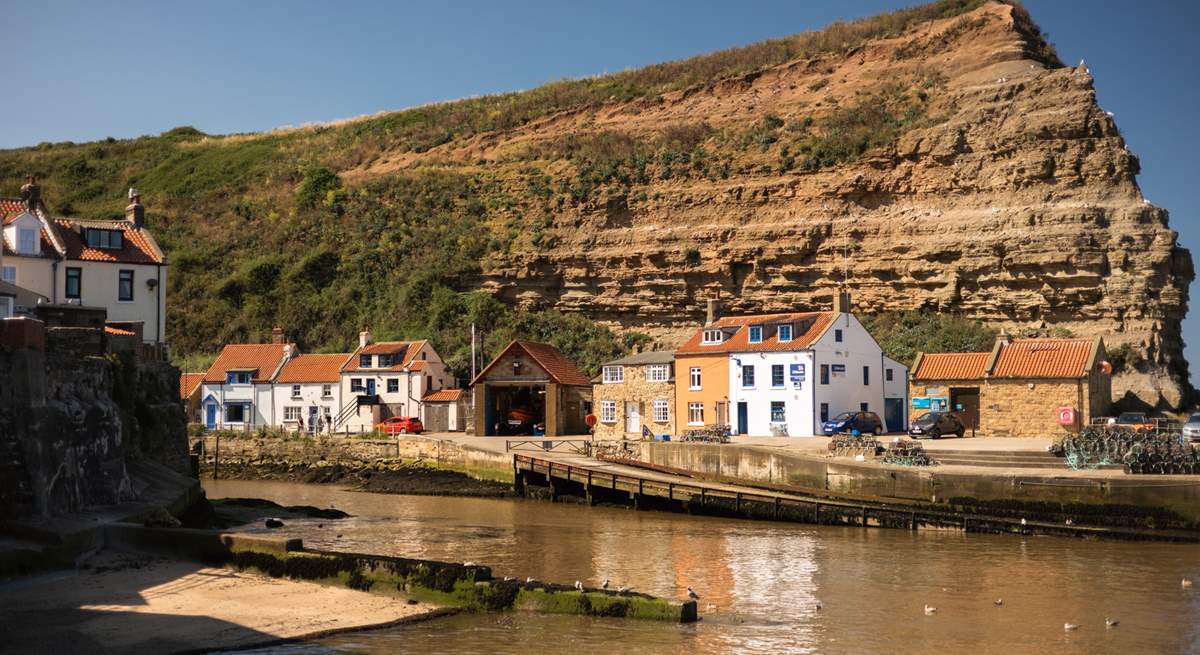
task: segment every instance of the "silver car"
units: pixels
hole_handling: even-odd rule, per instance
[[[1182,434],[1185,441],[1189,441],[1193,443],[1200,443],[1200,413],[1195,413],[1190,416],[1182,429]]]

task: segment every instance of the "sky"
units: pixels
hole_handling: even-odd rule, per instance
[[[0,149],[51,141],[82,141],[157,133],[186,124],[212,134],[247,132],[350,117],[474,95],[530,88],[546,81],[618,71],[818,28],[830,22],[895,10],[915,3],[883,0],[742,0],[727,3],[638,0],[511,2],[228,2],[9,2],[0,4],[9,36],[0,47],[0,74],[7,91],[0,107]],[[1191,185],[1200,183],[1197,131],[1200,123],[1200,3],[1163,0],[1072,2],[1025,0],[1026,7],[1069,65],[1085,58],[1094,77],[1100,105],[1112,113],[1130,148],[1141,160],[1140,186],[1149,201],[1168,210],[1183,245],[1200,254],[1200,196]],[[1200,311],[1193,311],[1183,327],[1189,360],[1200,370]]]

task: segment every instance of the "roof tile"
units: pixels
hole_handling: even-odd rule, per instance
[[[1002,344],[999,356],[992,372],[992,377],[1005,378],[1080,378],[1086,376],[1093,349],[1093,339],[1020,339]]]
[[[185,399],[189,398],[203,380],[205,375],[205,372],[194,372],[192,373],[181,373],[179,386],[181,399]]]
[[[84,261],[113,262],[135,264],[160,264],[163,260],[147,231],[141,228],[135,228],[123,221],[81,221],[60,218],[53,220],[65,247],[67,259]],[[121,250],[94,248],[87,245],[80,231],[87,228],[92,228],[121,231],[123,235]]]
[[[548,375],[553,382],[560,384],[579,386],[591,386],[591,380],[556,348],[549,344],[528,341],[514,340],[507,346],[472,380],[472,385],[483,379],[492,368],[511,350],[516,349],[524,350]]]
[[[341,368],[348,360],[350,353],[338,354],[302,354],[294,357],[286,363],[275,381],[279,383],[335,383],[339,381]]]
[[[912,376],[914,380],[974,380],[983,378],[991,355],[990,351],[977,353],[928,353],[922,355],[918,369],[913,372]]]
[[[285,344],[230,344],[225,346],[217,359],[205,374],[204,383],[224,383],[228,371],[251,369],[255,371],[251,381],[255,383],[269,382],[271,377],[283,360]]]
[[[833,321],[835,314],[831,312],[800,312],[729,317],[724,317],[699,330],[676,351],[676,355],[740,352],[786,351],[809,348]],[[761,342],[749,344],[748,331],[749,325],[776,325],[785,323],[793,323],[793,337],[791,341],[781,342],[777,340],[777,331],[767,329]],[[720,344],[702,345],[702,337],[705,329],[721,328],[732,333]]]
[[[463,389],[442,389],[426,394],[422,399],[423,402],[453,402],[457,401],[463,396]]]

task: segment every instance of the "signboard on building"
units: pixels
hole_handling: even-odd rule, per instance
[[[806,368],[804,363],[794,363],[790,365],[790,379],[792,384],[795,389],[800,389],[806,378]]]
[[[843,364],[832,364],[831,367],[831,375],[834,377],[845,377],[846,371],[846,366]]]
[[[930,406],[930,399],[927,397],[912,397],[912,405],[913,409],[928,409]]]

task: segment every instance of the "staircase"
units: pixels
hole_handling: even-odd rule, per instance
[[[359,394],[354,396],[351,400],[344,404],[333,419],[333,425],[330,431],[335,431],[339,428],[351,417],[356,415],[360,407],[365,406],[373,406],[379,404],[379,395],[372,395]]]
[[[939,449],[926,448],[926,453],[942,465],[970,466],[994,468],[1052,469],[1065,471],[1069,470],[1065,459],[1044,451],[1025,450],[1021,451],[1013,450],[1004,451],[998,450]],[[1119,464],[1109,464],[1098,468],[1120,470],[1124,467]]]

